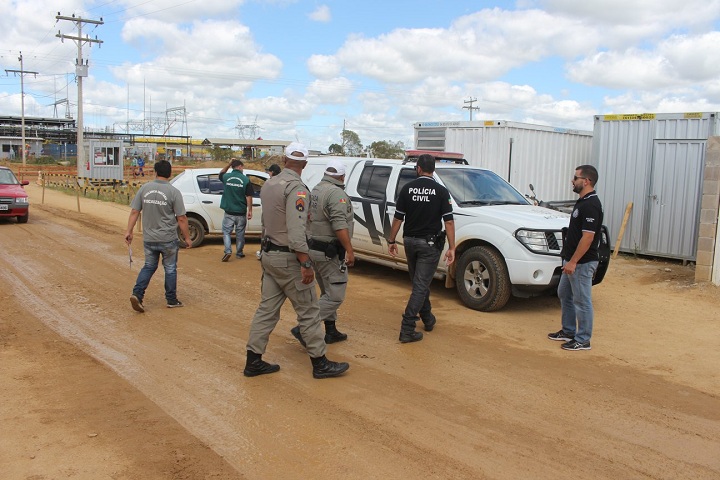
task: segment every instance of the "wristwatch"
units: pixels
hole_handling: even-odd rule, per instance
[[[300,263],[303,268],[312,268],[312,264],[313,265],[311,260],[307,260],[305,261]]]

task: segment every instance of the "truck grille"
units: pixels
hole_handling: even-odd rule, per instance
[[[549,250],[554,253],[555,252],[560,252],[562,249],[562,232],[546,232],[545,234],[548,245]]]

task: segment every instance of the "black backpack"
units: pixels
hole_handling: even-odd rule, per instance
[[[606,225],[602,225],[600,231],[600,242],[598,248],[598,252],[599,262],[593,278],[592,285],[595,285],[601,283],[608,269],[611,257],[610,237],[609,230]]]

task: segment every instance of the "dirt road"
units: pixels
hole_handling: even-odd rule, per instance
[[[282,365],[280,373],[251,379],[242,377],[249,324],[259,300],[260,264],[251,256],[221,264],[221,240],[179,254],[179,296],[185,308],[165,309],[160,269],[145,298],[146,314],[134,313],[127,300],[143,259],[139,236],[131,269],[122,236],[129,208],[82,199],[79,214],[73,197],[47,190],[43,206],[38,186],[30,185],[31,215],[28,225],[0,222],[0,474],[3,479],[280,479],[284,478],[343,479],[519,479],[591,478],[596,479],[720,479],[720,291],[714,286],[692,284],[692,268],[677,264],[622,257],[613,262],[604,283],[595,289],[596,324],[591,352],[564,352],[545,335],[559,328],[559,305],[554,297],[514,300],[501,312],[486,314],[463,308],[455,294],[437,282],[432,292],[438,325],[422,342],[403,345],[397,339],[401,312],[409,291],[408,274],[364,263],[352,269],[350,293],[341,310],[339,328],[349,334],[349,341],[329,346],[328,357],[352,363],[343,379],[313,380],[308,355],[288,332],[295,322],[292,308],[287,304],[264,358]]]

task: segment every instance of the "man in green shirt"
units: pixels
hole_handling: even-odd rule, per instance
[[[222,227],[224,246],[224,254],[221,261],[226,262],[230,259],[232,252],[231,234],[235,231],[236,239],[236,258],[241,258],[245,256],[243,252],[245,241],[244,237],[247,221],[252,218],[252,206],[253,188],[248,177],[243,174],[243,161],[233,158],[230,163],[219,172],[219,179],[224,185],[220,206],[225,211]]]

